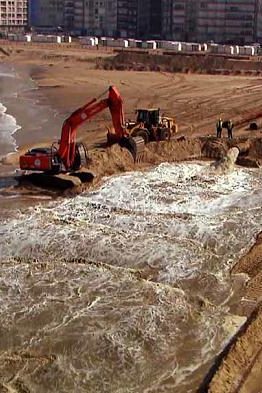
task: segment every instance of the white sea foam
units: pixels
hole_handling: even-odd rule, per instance
[[[222,176],[208,175],[207,166],[198,164],[185,164],[175,165],[163,164],[151,171],[130,173],[122,176],[109,178],[99,190],[66,201],[59,205],[52,205],[47,209],[41,209],[24,214],[14,221],[5,223],[2,227],[3,232],[0,244],[1,255],[6,256],[18,255],[44,257],[50,254],[56,258],[63,256],[72,257],[76,256],[99,260],[122,266],[137,267],[152,266],[160,271],[161,280],[171,282],[190,277],[195,277],[201,269],[205,270],[219,278],[224,267],[231,264],[260,227],[261,223],[257,215],[260,210],[259,202],[261,195],[260,180],[249,171],[239,169],[228,175]]]
[[[6,72],[0,72],[0,77],[14,78],[16,76],[12,73]]]
[[[7,113],[6,114],[7,109],[4,105],[0,103],[0,153],[0,157],[16,150],[16,141],[13,135],[20,127],[17,123],[15,118],[11,115]]]

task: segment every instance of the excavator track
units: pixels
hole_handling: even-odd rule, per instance
[[[121,147],[123,147],[129,150],[133,157],[135,163],[139,163],[139,162],[143,161],[144,157],[145,149],[145,142],[143,138],[144,137],[138,136],[136,137],[125,137],[121,139],[119,143]]]

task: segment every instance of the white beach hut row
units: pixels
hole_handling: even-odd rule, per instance
[[[56,43],[60,44],[66,42],[64,43],[69,43],[73,42],[71,36],[51,35],[37,34],[31,35],[33,34],[8,34],[8,40],[12,41],[23,42],[28,42],[49,43]]]
[[[114,48],[129,48],[149,50],[155,50],[159,49],[170,52],[179,53],[207,53],[224,55],[243,56],[253,56],[259,54],[261,54],[262,50],[258,45],[248,45],[244,46],[236,45],[225,45],[213,43],[202,43],[204,44],[174,41],[152,40],[145,41],[133,39],[115,39],[111,37],[101,37],[101,38],[89,36],[80,36],[77,41],[82,45],[93,47],[98,45],[103,47]],[[49,43],[72,43],[72,36],[35,34],[8,34],[8,39],[11,41]]]
[[[79,39],[80,43],[88,46],[92,46],[99,45],[105,47],[109,47],[146,49],[155,50],[159,49],[166,50],[171,52],[192,53],[206,52],[207,53],[230,55],[240,55],[253,56],[258,53],[258,48],[255,46],[223,45],[214,43],[205,43],[201,44],[197,43],[182,42],[172,41],[168,41],[150,40],[146,41],[131,39],[116,39],[109,37],[104,37],[100,38],[94,37],[80,37]]]

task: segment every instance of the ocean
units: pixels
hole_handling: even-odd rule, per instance
[[[17,162],[17,164],[9,165],[5,165],[5,157],[19,150],[20,147],[32,146],[45,142],[49,147],[50,141],[59,139],[61,127],[64,117],[54,110],[45,100],[41,90],[38,89],[35,83],[30,76],[30,71],[28,68],[18,67],[14,68],[6,64],[1,64],[0,67],[0,206],[1,216],[8,215],[15,209],[33,204],[31,192],[25,192],[20,188],[15,187],[17,183],[15,176],[19,173],[18,156],[18,152],[10,161]],[[38,200],[36,195],[35,200]]]
[[[8,85],[8,83],[10,87],[13,83],[9,83],[11,79],[15,79],[15,75],[14,71],[7,70],[2,64],[0,67],[0,160],[4,156],[16,150],[16,141],[14,137],[14,134],[20,127],[15,118],[15,117],[8,113],[7,107],[2,102],[12,97],[13,92],[12,89],[8,90],[4,88]]]
[[[31,78],[28,70],[21,68],[14,69],[7,65],[1,63],[0,68],[0,158],[7,154],[15,151],[19,146],[32,145],[46,141],[55,140],[59,139],[61,127],[64,118],[44,100],[42,93],[37,87],[35,83]]]

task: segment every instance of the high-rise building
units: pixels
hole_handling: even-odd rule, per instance
[[[64,22],[64,0],[29,0],[30,4],[29,5],[29,22],[30,26],[37,27],[45,29],[56,29],[63,26]]]
[[[186,1],[184,0],[179,1],[171,0],[162,0],[162,38],[168,40],[183,40],[185,36],[186,26],[185,28],[186,18]]]
[[[137,9],[138,16],[137,17],[137,34],[138,38],[147,39],[160,39],[162,35],[162,0],[138,0]]]
[[[161,8],[162,0],[30,0],[30,25],[42,30],[47,29],[55,29],[59,26],[70,32],[78,34],[84,34],[102,36],[111,36],[127,38],[161,38]]]
[[[160,39],[203,42],[210,41],[243,44],[262,40],[262,0],[30,0],[30,24],[37,27],[55,29],[60,26],[69,31],[81,34],[104,36],[117,36],[125,38]],[[0,25],[21,24],[26,24],[26,17],[27,13],[26,0],[0,0]]]
[[[162,0],[162,30],[163,38],[175,40],[194,41],[202,42],[207,41],[241,43],[243,44],[253,42],[262,38],[262,0],[168,0]]]
[[[113,36],[116,35],[117,25],[117,0],[98,0],[100,1],[92,0],[74,0],[76,1],[69,0],[65,0],[64,9],[64,23],[65,29],[81,34],[87,34],[100,36],[105,35]]]
[[[149,21],[149,35],[153,38],[161,38],[162,32],[162,1],[160,0],[150,0],[149,9],[150,20]]]
[[[197,25],[197,36],[199,41],[208,40],[213,40],[217,42],[237,43],[244,44],[256,41],[261,35],[261,30],[262,26],[258,22],[261,18],[261,10],[262,0],[221,0],[223,1],[214,0],[212,1],[201,1],[198,8]]]
[[[88,34],[101,35],[115,36],[117,29],[117,0],[106,0],[98,1],[94,0],[85,1],[84,26]]]
[[[150,22],[151,18],[150,13],[151,11],[150,2],[161,3],[161,0],[98,0],[74,0],[65,0],[64,11],[64,23],[65,29],[81,34],[104,36],[110,36],[128,38],[147,37],[150,32]],[[158,31],[161,24],[157,23]],[[152,17],[155,18],[155,10]],[[160,23],[161,18],[159,14]]]
[[[0,0],[0,30],[5,31],[15,31],[24,30],[27,25],[28,21],[28,0]]]
[[[74,31],[79,34],[84,34],[85,26],[85,1],[81,0],[64,0],[64,28],[69,31]]]
[[[162,35],[164,39],[171,40],[185,41],[190,40],[197,40],[197,34],[198,12],[200,1],[196,0],[162,0]]]
[[[120,37],[129,38],[136,38],[138,34],[138,6],[139,0],[117,0],[117,33]]]

